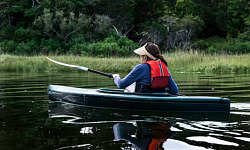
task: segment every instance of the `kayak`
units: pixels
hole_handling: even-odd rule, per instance
[[[140,110],[147,111],[174,111],[195,112],[230,112],[230,99],[226,98],[217,97],[201,96],[192,96],[172,95],[168,93],[140,93],[134,92],[132,93],[126,92],[122,89],[90,89],[70,87],[57,85],[49,85],[48,90],[48,96],[51,101],[56,101],[67,102],[86,106],[91,107],[96,107],[118,109]]]

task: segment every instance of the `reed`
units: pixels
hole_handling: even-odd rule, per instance
[[[250,73],[250,54],[234,55],[222,54],[224,55],[209,54],[199,53],[196,51],[182,52],[184,51],[175,51],[177,52],[163,54],[168,62],[169,66],[169,70],[172,72],[191,72],[214,73]],[[47,56],[36,56],[30,57],[24,56],[0,55],[0,71],[13,72],[77,72],[82,71],[76,69],[62,66],[55,64],[51,62],[46,59]],[[65,63],[83,66],[93,69],[105,72],[112,73],[117,73],[128,72],[132,70],[135,65],[139,64],[140,60],[140,57],[118,58],[115,57],[103,58],[83,57],[79,56],[48,56],[52,59]]]

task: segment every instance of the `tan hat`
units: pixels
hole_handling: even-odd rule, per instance
[[[133,51],[136,52],[134,53],[141,55],[145,55],[154,60],[156,60],[156,58],[147,51],[145,47],[146,47],[147,44],[145,44],[145,45]]]

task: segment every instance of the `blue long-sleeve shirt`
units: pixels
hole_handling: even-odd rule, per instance
[[[116,81],[115,82],[119,88],[125,88],[135,82],[138,84],[146,85],[150,85],[151,83],[151,69],[149,65],[145,63],[135,66],[134,68],[126,77],[122,79],[120,78],[115,78]],[[173,94],[178,94],[178,88],[173,79],[171,75],[171,73],[169,79],[168,92],[169,92]]]

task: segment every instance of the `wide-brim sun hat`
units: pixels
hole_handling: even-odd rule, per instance
[[[146,47],[147,44],[145,44],[145,45],[133,51],[137,54],[140,55],[145,55],[154,60],[157,59],[147,51],[145,47]]]

